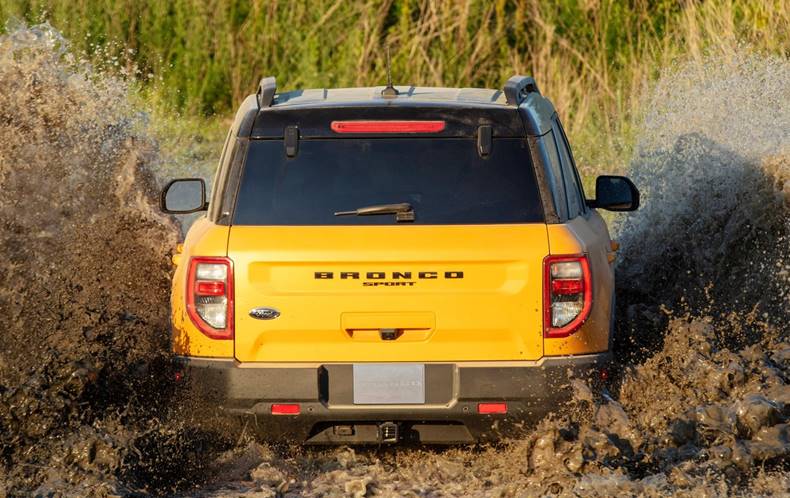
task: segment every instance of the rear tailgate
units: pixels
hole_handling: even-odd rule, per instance
[[[514,225],[424,226],[324,226],[233,226],[230,231],[229,254],[235,266],[235,357],[242,362],[319,362],[533,360],[542,357],[542,262],[548,251],[546,227],[543,223]],[[250,311],[261,306],[279,310],[278,318],[265,320],[251,317]],[[382,340],[381,329],[395,329],[395,340]]]
[[[242,362],[333,362],[511,360],[539,359],[542,355],[542,261],[548,253],[547,230],[526,138],[496,136],[511,129],[494,127],[494,137],[485,154],[478,146],[477,125],[449,121],[439,134],[323,137],[296,113],[290,117],[300,125],[301,138],[287,148],[279,138],[251,140],[245,160],[229,235],[228,254],[235,266],[235,357]],[[399,222],[392,213],[369,216],[339,216],[371,205],[406,203],[413,209],[414,220]],[[249,312],[260,307],[277,309],[278,317],[253,318]],[[376,126],[393,124],[389,121],[373,122]]]

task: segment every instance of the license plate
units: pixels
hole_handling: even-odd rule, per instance
[[[425,366],[421,364],[353,364],[353,390],[354,404],[425,404]]]

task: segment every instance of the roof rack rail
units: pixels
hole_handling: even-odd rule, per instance
[[[520,75],[514,75],[504,84],[504,91],[507,104],[518,106],[527,96],[529,94],[534,92],[540,94],[539,90],[533,77]]]
[[[273,102],[276,91],[276,82],[275,77],[263,77],[260,82],[256,96],[259,110],[271,106]]]

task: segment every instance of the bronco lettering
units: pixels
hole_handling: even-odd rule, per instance
[[[350,279],[357,280],[364,277],[367,280],[386,280],[388,277],[394,280],[408,280],[413,278],[413,273],[409,271],[404,272],[400,271],[394,271],[389,273],[380,271],[367,272],[363,274],[359,272],[342,271],[338,274],[340,279]],[[446,279],[464,279],[464,271],[447,271],[443,272],[431,271],[422,271],[416,273],[418,279],[428,280],[441,278]],[[314,272],[314,279],[335,279],[335,272],[322,272]]]

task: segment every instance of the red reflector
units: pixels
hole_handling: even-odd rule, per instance
[[[566,295],[579,294],[584,291],[584,284],[583,280],[560,279],[558,280],[552,280],[551,284],[552,286],[552,293],[555,295]]]
[[[507,414],[507,403],[478,403],[478,413],[483,414]]]
[[[331,121],[331,129],[337,133],[437,133],[443,131],[445,127],[445,121],[361,121]]]
[[[274,415],[300,415],[300,404],[273,404],[271,407],[271,413]]]
[[[196,281],[196,294],[203,296],[221,296],[225,294],[225,283],[221,281]]]

